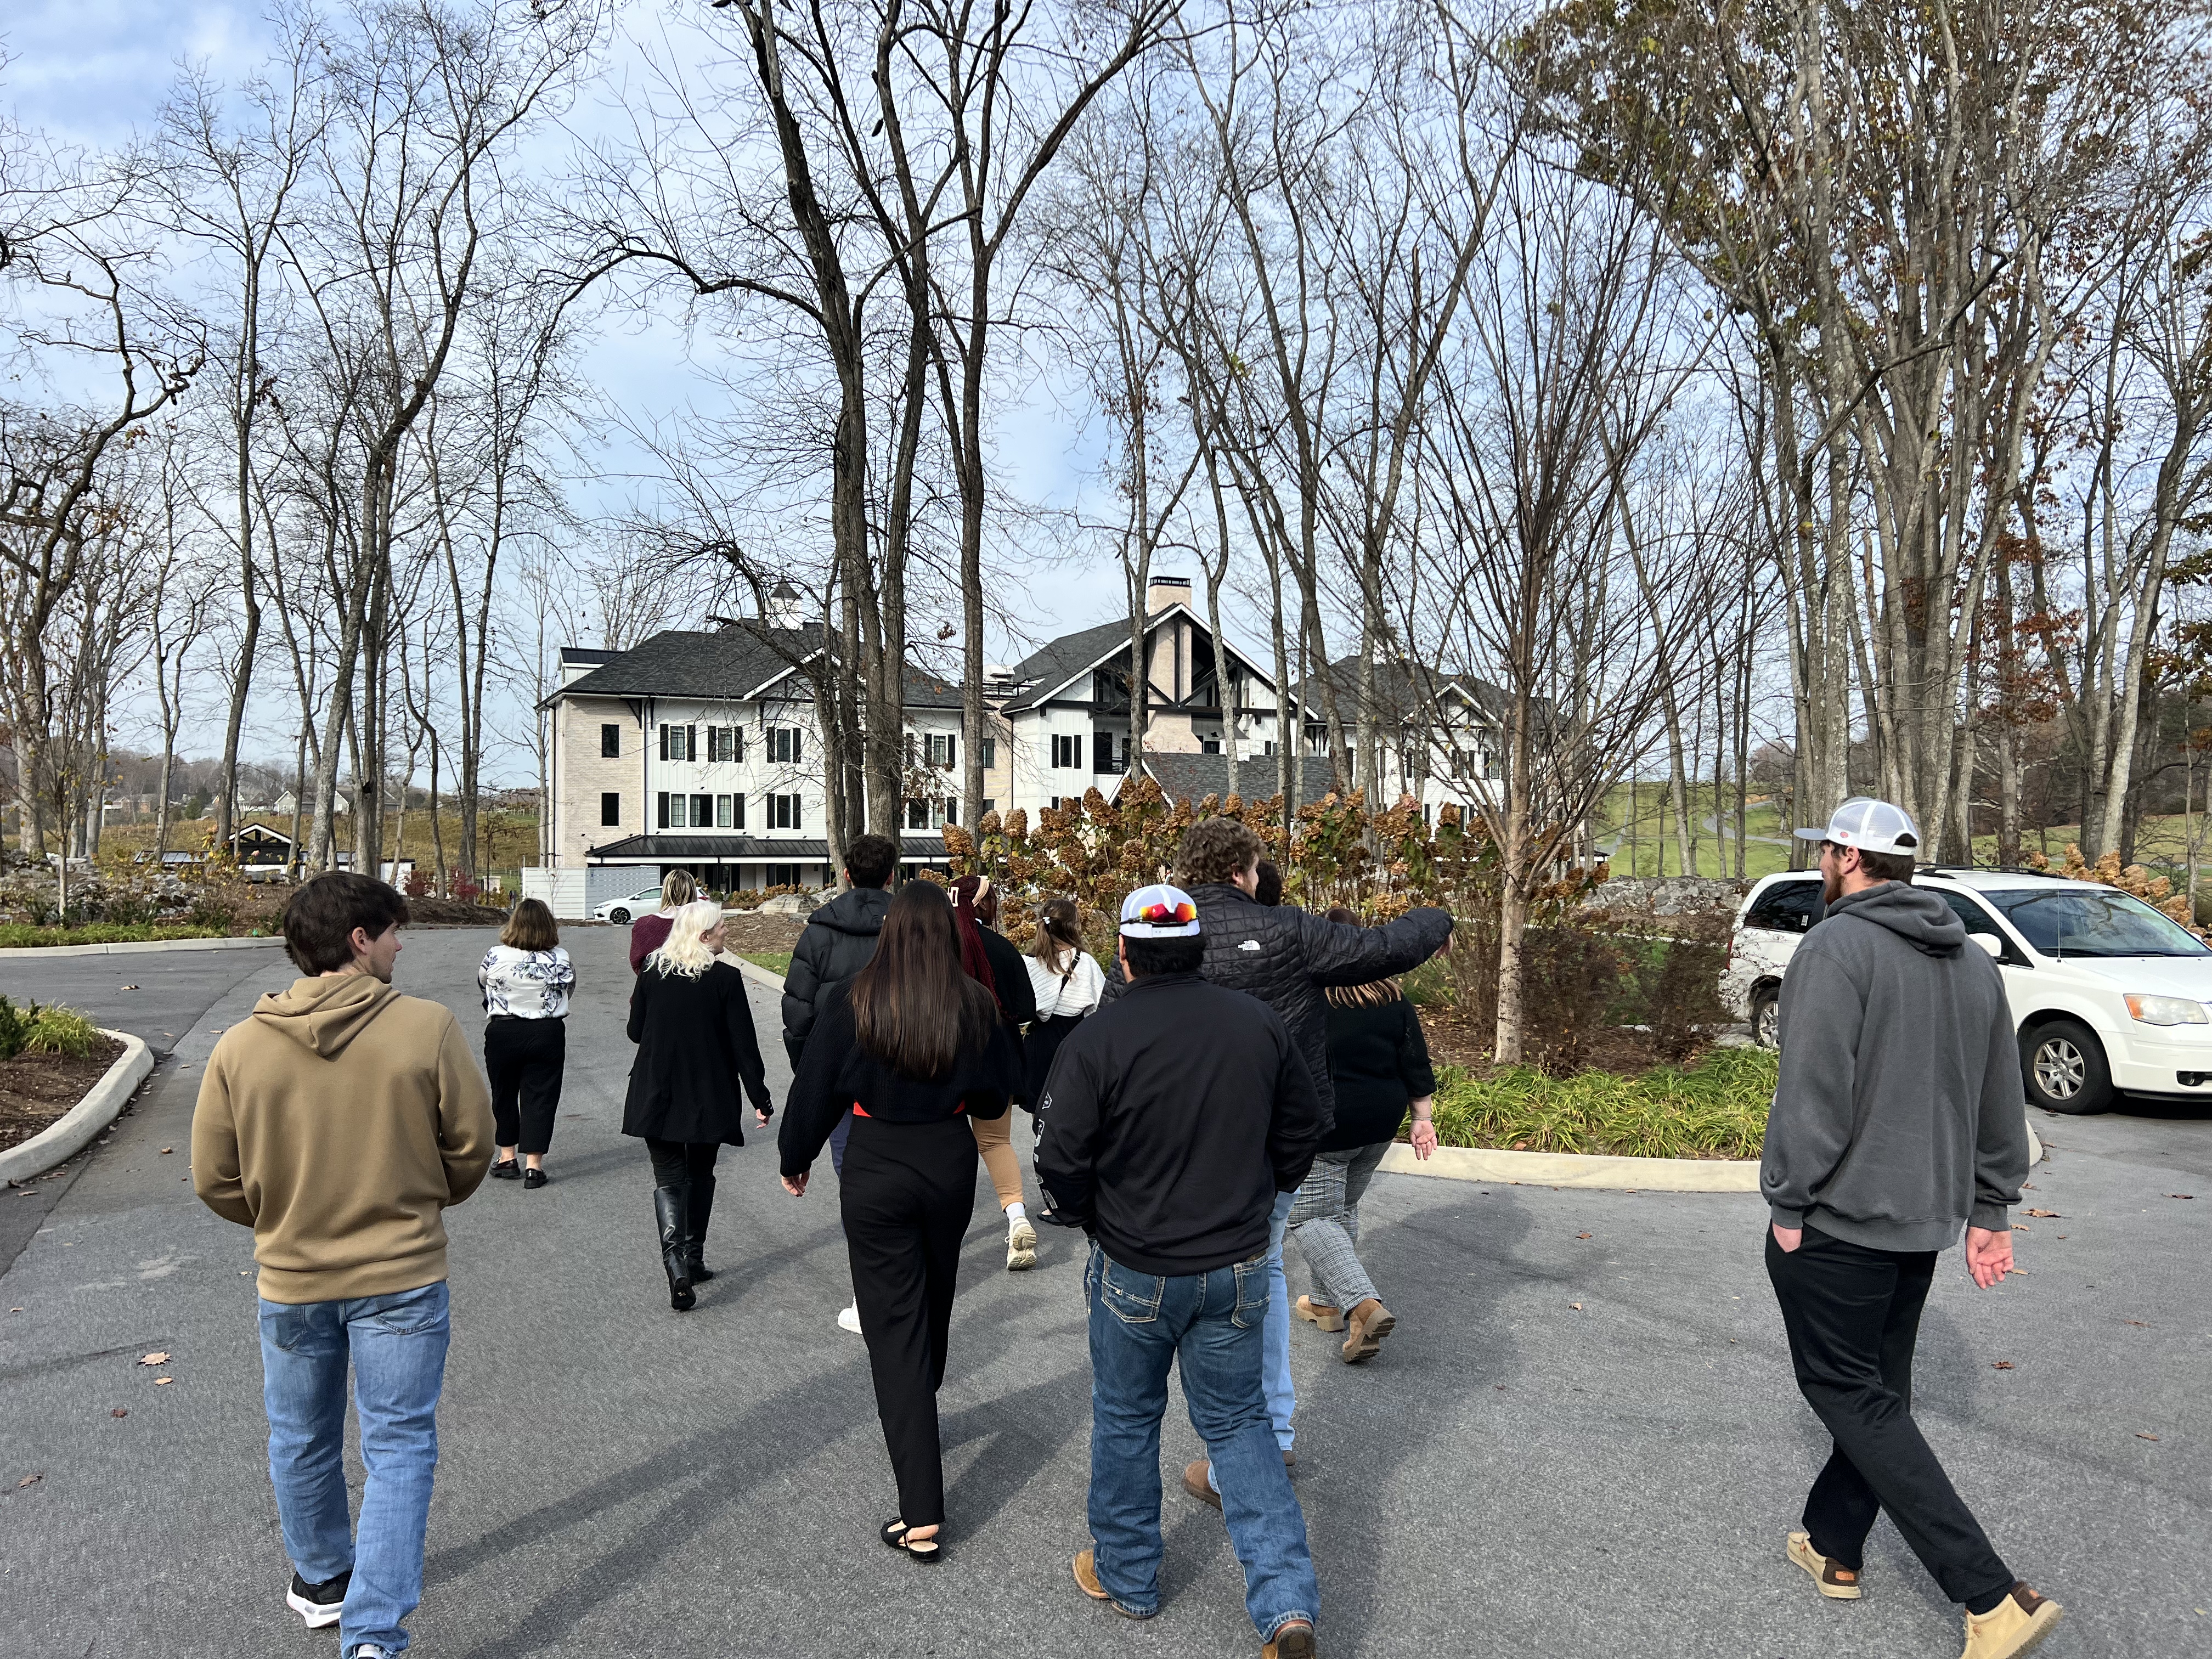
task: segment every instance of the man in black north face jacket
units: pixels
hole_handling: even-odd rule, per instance
[[[1291,906],[1263,907],[1255,896],[1263,845],[1255,833],[1237,819],[1218,817],[1202,820],[1186,832],[1178,854],[1177,871],[1199,910],[1205,944],[1201,976],[1212,984],[1250,994],[1276,1010],[1308,1066],[1328,1123],[1334,1123],[1334,1097],[1327,1056],[1327,1006],[1321,990],[1327,986],[1368,983],[1407,971],[1434,955],[1448,941],[1453,924],[1448,911],[1420,907],[1382,928],[1340,924]],[[1127,989],[1117,963],[1109,968],[1104,1001],[1112,1001]]]
[[[859,837],[847,848],[848,890],[812,913],[793,951],[785,977],[781,1009],[784,1043],[795,1072],[807,1037],[831,989],[854,977],[872,958],[890,896],[886,889],[896,869],[897,849],[887,837],[870,835]]]

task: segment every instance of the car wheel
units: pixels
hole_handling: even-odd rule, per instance
[[[1770,1050],[1778,1048],[1778,993],[1773,987],[1760,987],[1752,994],[1749,1007],[1751,1036],[1755,1046]]]
[[[623,925],[629,923],[632,919],[631,913],[625,908],[618,907],[609,913],[608,920],[613,924]]]
[[[2087,1025],[2070,1018],[2055,1018],[2032,1028],[2021,1036],[2022,1069],[2029,1102],[2057,1113],[2078,1115],[2101,1113],[2111,1107],[2113,1094],[2108,1066],[2100,1043]]]

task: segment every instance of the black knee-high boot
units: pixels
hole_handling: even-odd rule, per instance
[[[714,1176],[707,1172],[693,1175],[689,1198],[685,1259],[689,1279],[695,1285],[712,1279],[715,1274],[703,1264],[703,1245],[712,1211],[715,1186]]]
[[[661,1255],[668,1282],[672,1308],[678,1311],[690,1310],[696,1304],[685,1258],[688,1228],[688,1193],[684,1187],[661,1186],[655,1188],[654,1203],[660,1238]]]

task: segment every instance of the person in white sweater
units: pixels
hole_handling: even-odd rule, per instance
[[[1099,1007],[1105,980],[1097,962],[1084,946],[1077,905],[1067,897],[1053,897],[1040,906],[1035,940],[1024,963],[1036,995],[1036,1016],[1029,1026],[1024,1043],[1024,1086],[1020,1103],[1034,1113],[1059,1045],[1080,1021]]]

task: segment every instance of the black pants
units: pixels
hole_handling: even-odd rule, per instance
[[[960,1248],[974,1206],[977,1163],[973,1132],[964,1115],[927,1125],[897,1125],[854,1115],[840,1181],[842,1212],[862,1331],[867,1346],[878,1411],[898,1490],[900,1518],[910,1527],[941,1524],[945,1518],[936,1394],[943,1377]]]
[[[542,1155],[547,1152],[561,1093],[565,1059],[565,1021],[560,1018],[526,1018],[510,1015],[494,1015],[486,1021],[484,1038],[485,1065],[490,1088],[497,1146],[517,1147],[521,1153]]]
[[[1854,1571],[1863,1569],[1863,1547],[1879,1511],[1885,1511],[1948,1598],[1980,1613],[1993,1606],[2015,1582],[1950,1481],[1911,1415],[1911,1373],[1920,1313],[1932,1281],[1936,1252],[1889,1252],[1856,1245],[1807,1225],[1799,1250],[1784,1253],[1767,1231],[1766,1263],[1785,1324],[1797,1382],[1833,1440],[1832,1454],[1811,1489],[1802,1516],[1814,1549]]]

